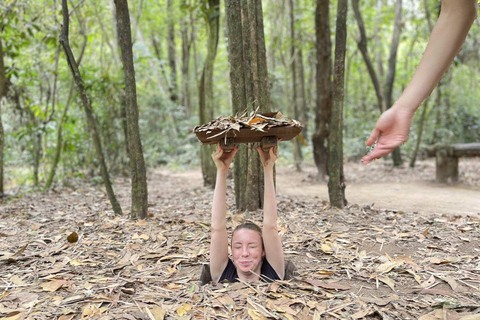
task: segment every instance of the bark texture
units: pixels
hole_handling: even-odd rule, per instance
[[[147,218],[148,204],[148,193],[146,177],[146,169],[138,122],[138,112],[136,90],[135,73],[133,59],[131,31],[128,4],[127,0],[115,0],[117,23],[117,30],[119,46],[121,50],[121,56],[125,85],[125,98],[128,136],[128,145],[130,160],[132,185],[131,196],[132,205],[131,206],[131,217],[144,219]]]
[[[299,119],[299,106],[297,79],[297,56],[296,47],[295,24],[295,5],[294,0],[289,0],[290,12],[290,26],[291,48],[291,54],[290,58],[291,64],[290,66],[292,75],[292,108],[291,112],[295,119]],[[293,150],[295,166],[297,173],[301,171],[302,156],[302,152],[299,138],[292,139],[293,146]]]
[[[207,54],[199,86],[199,116],[200,124],[206,123],[214,117],[214,110],[215,108],[213,87],[214,89],[213,78],[214,64],[219,38],[219,31],[220,13],[219,6],[220,0],[208,0],[208,9],[207,13],[208,25]],[[205,186],[214,186],[216,179],[216,167],[210,156],[216,146],[208,145],[201,145],[200,149],[202,173]]]
[[[331,206],[342,209],[346,205],[345,192],[345,182],[343,168],[343,115],[344,93],[345,54],[346,48],[346,41],[347,27],[346,23],[348,4],[348,0],[339,0],[337,10],[334,71],[333,98],[333,103],[331,127],[330,138],[328,167],[329,179],[328,185],[330,202]]]
[[[329,128],[331,119],[332,87],[331,82],[332,74],[331,45],[329,21],[329,0],[317,0],[315,17],[316,29],[316,87],[317,90],[315,116],[315,132],[312,138],[314,159],[317,167],[319,178],[323,180],[327,174],[328,144]]]
[[[385,103],[388,109],[392,106],[392,95],[396,70],[397,53],[399,44],[402,24],[402,0],[397,0],[396,5],[396,9],[394,27],[391,44],[389,60],[388,61],[388,68],[385,85],[384,95],[385,99]],[[400,146],[392,152],[392,157],[394,166],[400,166],[403,162],[401,155]]]
[[[167,38],[168,50],[168,57],[170,69],[170,95],[171,93],[170,99],[174,102],[178,101],[177,74],[176,76],[176,58],[175,35],[174,10],[174,0],[167,0],[167,12],[169,12],[168,19],[168,34]]]
[[[365,63],[367,67],[368,72],[373,84],[375,91],[380,112],[382,113],[386,110],[387,106],[385,101],[384,94],[379,81],[378,76],[368,52],[367,40],[364,23],[359,9],[359,0],[352,0],[352,5],[355,15],[359,29],[360,37],[357,41],[357,44]]]
[[[65,52],[67,61],[73,76],[77,90],[82,102],[82,105],[86,113],[89,130],[92,137],[95,148],[100,166],[101,173],[112,208],[116,214],[122,214],[121,208],[116,198],[111,184],[109,175],[103,153],[101,141],[93,111],[90,101],[86,93],[83,81],[73,54],[69,44],[68,34],[69,28],[69,17],[67,0],[62,0],[63,24],[60,37],[60,42]]]
[[[246,110],[250,111],[258,109],[259,112],[270,111],[270,101],[263,20],[262,5],[261,0],[225,0],[227,26],[228,50],[232,96],[233,113],[241,113]],[[255,148],[248,148],[244,145],[241,145],[237,154],[234,167],[235,189],[237,209],[241,211],[246,210],[252,211],[262,207],[263,203],[263,177],[260,173],[260,161]]]

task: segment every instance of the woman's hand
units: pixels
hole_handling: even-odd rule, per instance
[[[414,112],[400,106],[393,106],[382,114],[378,120],[370,136],[366,142],[366,146],[371,146],[378,140],[378,142],[374,149],[368,154],[362,158],[362,163],[367,164],[373,160],[385,156],[407,141],[409,130],[414,113]]]
[[[272,147],[271,146],[267,152],[265,151],[259,146],[260,147],[257,147],[258,154],[259,152],[260,159],[264,168],[264,170],[272,170],[276,160],[278,159],[278,146]]]
[[[215,163],[217,170],[225,171],[229,171],[228,170],[233,159],[238,150],[237,146],[235,146],[233,150],[230,152],[224,152],[224,150],[220,147],[220,143],[217,143],[217,145],[216,149],[212,154],[212,158]]]

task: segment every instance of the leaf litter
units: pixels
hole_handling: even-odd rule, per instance
[[[317,199],[298,199],[278,194],[279,226],[287,260],[293,261],[297,268],[296,279],[271,283],[200,284],[199,279],[202,264],[208,263],[210,214],[213,191],[201,186],[201,177],[162,171],[151,172],[149,208],[153,217],[146,221],[135,221],[114,215],[100,185],[79,185],[75,190],[59,189],[46,193],[34,193],[10,200],[0,206],[0,319],[229,319],[478,319],[480,312],[480,218],[476,216],[430,216],[351,205],[342,211],[328,208],[328,204]],[[227,224],[230,230],[244,219],[244,215],[235,213],[232,181],[229,181],[227,200]],[[126,179],[116,179],[116,189],[127,213],[129,200],[129,185]],[[261,215],[261,211],[249,213],[251,219],[260,223]]]

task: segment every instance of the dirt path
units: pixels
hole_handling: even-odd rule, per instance
[[[427,182],[417,181],[418,182],[398,183],[375,183],[351,184],[347,186],[346,195],[348,202],[360,205],[373,205],[378,209],[386,209],[429,214],[429,213],[463,215],[480,213],[480,190],[473,187],[459,186],[451,186],[439,185]],[[314,185],[302,185],[301,181],[297,181],[289,175],[278,175],[278,192],[289,196],[312,197],[316,196],[320,199],[324,200],[328,200],[328,189],[326,183]]]
[[[446,214],[455,215],[480,214],[480,160],[476,159],[461,160],[459,169],[460,175],[459,183],[454,185],[439,184],[434,181],[435,173],[435,165],[434,160],[419,161],[414,170],[406,166],[394,170],[387,161],[379,161],[367,166],[350,162],[344,165],[344,169],[347,182],[346,196],[349,203],[361,205],[370,205],[374,204],[374,208],[381,209],[386,209],[427,214]],[[302,197],[317,197],[323,200],[328,200],[328,190],[326,182],[320,182],[315,179],[316,168],[312,166],[305,166],[302,173],[295,172],[290,168],[278,168],[278,192],[287,195]]]
[[[307,192],[310,188],[316,192],[320,185],[309,177],[309,168],[299,175],[288,168],[278,168],[278,207],[280,214],[278,223],[286,260],[292,261],[297,268],[296,279],[279,283],[200,285],[199,277],[202,265],[209,263],[210,215],[213,191],[202,186],[202,178],[199,170],[176,173],[166,170],[152,170],[149,175],[149,221],[129,219],[130,187],[128,179],[116,178],[115,188],[125,214],[121,216],[114,215],[102,185],[81,181],[74,187],[59,187],[49,192],[32,192],[0,203],[0,319],[99,319],[103,320],[152,319],[154,313],[158,319],[264,319],[272,317],[284,319],[419,319],[423,314],[430,319],[460,319],[466,315],[479,314],[480,288],[480,217],[467,215],[443,217],[433,214],[403,214],[399,211],[387,211],[355,206],[347,207],[341,214]],[[229,231],[246,218],[244,214],[236,213],[231,179],[227,189],[227,227]],[[383,173],[373,179],[377,187],[390,184],[381,177],[395,178],[398,184],[409,183],[406,175],[397,170],[394,175]],[[364,180],[362,171],[348,167],[350,187]],[[262,210],[249,212],[249,219],[261,223]],[[297,190],[298,196],[287,196],[282,190]],[[446,196],[439,194],[437,201],[442,202]]]
[[[355,163],[346,163],[345,168],[347,183],[346,195],[349,203],[361,205],[373,205],[377,209],[386,209],[427,214],[471,215],[480,214],[480,161],[472,159],[460,162],[460,183],[455,185],[438,184],[434,182],[435,166],[433,160],[419,162],[414,170],[408,168],[392,169],[387,163],[378,162],[366,167]],[[312,166],[303,166],[303,172],[298,173],[291,167],[277,167],[277,190],[279,194],[303,198],[317,198],[321,200],[328,200],[328,190],[326,182],[320,182],[315,179],[316,168]],[[177,176],[188,177],[193,185],[202,186],[200,170],[193,170],[174,174]]]

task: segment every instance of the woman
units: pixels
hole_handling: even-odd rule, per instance
[[[211,156],[217,168],[217,175],[212,208],[210,259],[210,271],[213,282],[219,282],[225,280],[232,282],[240,280],[250,282],[260,280],[265,281],[280,280],[284,279],[284,255],[281,240],[277,230],[277,209],[273,178],[273,168],[278,155],[278,147],[271,147],[267,153],[259,147],[257,148],[264,170],[264,216],[262,229],[253,223],[247,222],[236,227],[233,233],[231,242],[232,260],[228,257],[228,239],[226,225],[226,179],[231,162],[238,151],[237,147],[230,153],[224,152],[218,143],[216,150]]]

